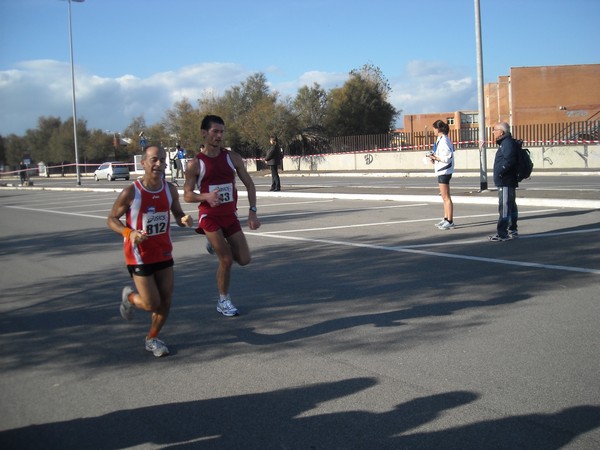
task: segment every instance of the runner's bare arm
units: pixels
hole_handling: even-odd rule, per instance
[[[189,227],[193,226],[193,219],[190,215],[186,215],[181,206],[179,199],[179,194],[174,184],[168,183],[172,198],[171,211],[177,223],[181,227]]]
[[[199,173],[198,158],[194,158],[188,162],[187,168],[185,173],[184,194],[184,201],[190,203],[200,203],[204,201],[208,202],[211,207],[218,205],[219,199],[218,194],[218,190],[208,193],[200,193],[196,192],[196,188],[198,181]]]
[[[117,233],[122,235],[134,243],[139,243],[148,237],[141,231],[133,230],[130,228],[125,226],[121,220],[121,217],[127,212],[134,198],[134,187],[133,184],[123,189],[115,201],[111,210],[107,218],[107,223],[108,227]]]
[[[238,176],[245,186],[247,190],[248,201],[251,208],[256,206],[256,189],[254,183],[245,166],[244,161],[240,155],[234,152],[231,152],[231,158],[238,175]],[[257,230],[261,225],[256,212],[250,210],[248,217],[248,225],[251,230]]]

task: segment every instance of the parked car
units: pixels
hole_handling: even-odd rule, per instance
[[[101,179],[105,179],[109,181],[113,181],[118,178],[121,178],[126,180],[130,180],[130,174],[128,166],[126,163],[114,162],[106,162],[102,164],[97,168],[94,173],[94,177],[95,181],[99,181]]]

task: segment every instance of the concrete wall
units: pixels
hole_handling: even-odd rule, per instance
[[[399,152],[371,152],[295,157],[285,156],[284,161],[284,169],[292,171],[387,171],[391,170],[400,171],[412,171],[433,170],[431,163],[424,164],[423,160],[425,151],[401,151]],[[531,147],[530,150],[535,170],[548,169],[581,169],[600,170],[600,145],[582,145],[572,146]],[[456,153],[456,170],[479,170],[480,164],[480,154],[479,149],[458,149]],[[496,147],[487,149],[487,170],[492,171]],[[247,169],[251,172],[256,171],[256,163],[252,160],[247,160]]]

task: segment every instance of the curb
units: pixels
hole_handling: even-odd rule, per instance
[[[272,198],[302,198],[325,199],[360,200],[380,201],[413,202],[442,203],[440,195],[408,195],[386,194],[355,194],[333,193],[265,192],[257,191],[257,197]],[[540,198],[517,198],[517,205],[565,208],[588,209],[600,209],[600,200],[570,199]],[[121,192],[122,188],[118,188],[46,187],[0,186],[0,190],[22,190],[80,192],[91,192],[114,193]],[[497,197],[486,197],[456,196],[452,195],[453,203],[460,204],[498,205]],[[238,196],[247,198],[247,192],[239,189]],[[179,196],[183,196],[183,190],[178,189]],[[321,176],[317,174],[312,176]]]

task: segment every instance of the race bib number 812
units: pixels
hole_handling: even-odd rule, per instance
[[[150,212],[143,215],[143,231],[149,236],[162,234],[166,232],[167,230],[169,216],[169,212]]]

